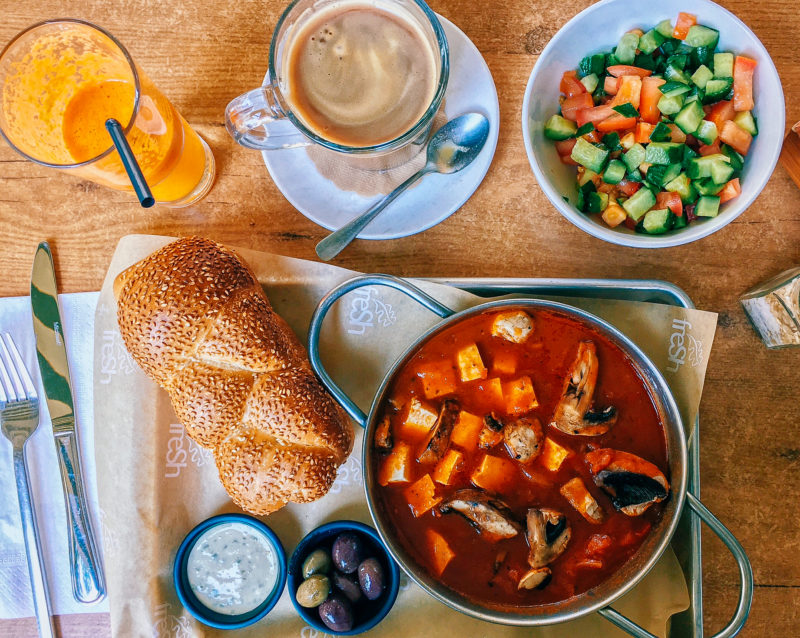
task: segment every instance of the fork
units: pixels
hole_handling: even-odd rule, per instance
[[[6,333],[4,337],[0,334],[0,425],[4,436],[12,443],[14,470],[32,592],[39,633],[42,638],[50,638],[55,635],[49,604],[41,543],[34,513],[33,502],[29,486],[29,474],[24,451],[25,444],[38,427],[39,403],[34,384],[10,335]]]

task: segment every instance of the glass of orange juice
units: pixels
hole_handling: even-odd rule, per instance
[[[105,127],[106,120],[113,117],[123,125],[126,138],[157,202],[170,207],[182,207],[195,203],[210,190],[215,174],[214,158],[208,146],[136,65],[127,51],[113,36],[98,26],[77,19],[59,19],[36,24],[16,36],[0,54],[0,133],[13,148],[28,159],[43,165],[55,167],[118,190],[133,191],[119,156]]]

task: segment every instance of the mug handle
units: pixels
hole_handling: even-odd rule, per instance
[[[264,85],[241,95],[230,102],[225,109],[225,122],[226,128],[235,141],[244,147],[259,150],[274,150],[307,146],[313,143],[294,126],[276,99],[274,86],[268,75]]]
[[[393,288],[404,293],[438,316],[444,318],[450,317],[456,312],[438,301],[414,285],[403,279],[388,275],[373,274],[359,276],[344,282],[331,290],[321,299],[311,318],[308,337],[308,353],[312,368],[330,393],[356,423],[365,428],[367,424],[367,416],[343,390],[335,383],[322,364],[319,349],[320,332],[324,318],[331,307],[339,298],[356,289],[372,285],[381,285]]]
[[[733,616],[726,626],[719,632],[714,634],[712,638],[731,638],[739,633],[743,627],[748,617],[753,597],[753,574],[750,562],[742,546],[733,534],[692,494],[687,492],[686,497],[686,502],[694,514],[698,516],[722,541],[733,555],[739,567],[740,581],[740,592],[737,607]],[[636,638],[658,638],[609,606],[597,611],[604,618]]]

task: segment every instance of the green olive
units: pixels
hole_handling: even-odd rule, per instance
[[[303,578],[308,578],[314,574],[326,574],[330,571],[332,562],[330,554],[325,549],[317,549],[307,556],[302,566],[302,572]]]
[[[330,582],[327,576],[320,574],[313,574],[301,583],[296,592],[296,599],[298,603],[304,607],[312,608],[320,605],[326,600],[330,592]]]

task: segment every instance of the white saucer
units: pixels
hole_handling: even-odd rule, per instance
[[[459,173],[448,175],[430,174],[395,201],[358,236],[362,239],[394,239],[421,232],[441,222],[461,207],[477,189],[489,169],[497,144],[499,128],[499,105],[496,89],[489,69],[477,48],[461,30],[444,17],[438,16],[447,37],[450,54],[450,73],[444,108],[447,120],[467,112],[480,112],[489,119],[490,131],[485,147],[474,161]],[[320,174],[304,148],[263,151],[264,162],[275,184],[291,204],[309,219],[330,230],[338,229],[383,196],[367,197],[341,189]]]

